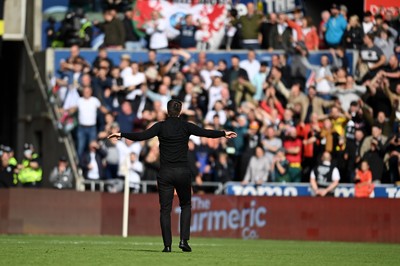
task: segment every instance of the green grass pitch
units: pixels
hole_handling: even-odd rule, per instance
[[[178,265],[192,266],[199,265],[205,266],[226,265],[232,266],[237,265],[327,265],[400,265],[400,245],[392,244],[363,243],[323,242],[293,241],[257,240],[221,239],[211,238],[194,238],[189,242],[194,252],[184,253],[177,247],[179,239],[174,239],[171,253],[161,253],[163,247],[161,237],[136,237],[132,236],[127,238],[103,236],[99,237],[73,236],[42,236],[20,235],[0,235],[0,265],[12,266],[17,265],[38,265],[43,266],[50,265],[54,266],[69,265],[143,265],[147,266]]]

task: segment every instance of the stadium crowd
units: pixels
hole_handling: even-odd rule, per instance
[[[59,100],[60,131],[74,136],[80,166],[86,179],[103,179],[116,180],[129,175],[131,190],[140,192],[140,180],[156,180],[159,158],[158,139],[134,143],[128,140],[107,140],[106,136],[113,132],[140,131],[165,118],[166,103],[173,97],[183,101],[183,118],[207,128],[233,130],[239,135],[235,140],[190,137],[188,155],[194,182],[199,185],[206,181],[218,182],[239,181],[243,184],[273,182],[309,182],[320,175],[329,182],[356,183],[370,188],[372,183],[399,183],[400,133],[400,70],[398,62],[400,21],[390,10],[374,16],[366,11],[361,21],[357,15],[348,16],[346,6],[331,5],[330,10],[322,12],[320,25],[315,27],[311,18],[303,15],[302,10],[295,10],[293,14],[260,14],[252,3],[248,3],[246,16],[238,16],[236,9],[231,9],[226,24],[226,37],[222,49],[247,49],[247,59],[241,60],[232,50],[229,63],[223,59],[216,61],[207,58],[207,46],[200,34],[201,28],[189,15],[185,17],[185,23],[178,25],[179,38],[168,41],[155,13],[145,29],[137,29],[131,19],[130,9],[119,10],[125,13],[124,21],[119,20],[117,11],[113,8],[104,12],[104,22],[96,24],[105,34],[105,39],[94,62],[87,62],[80,54],[80,47],[86,47],[83,43],[71,43],[69,57],[61,61],[55,78],[53,91]],[[108,49],[147,49],[147,61],[139,62],[125,52],[117,63],[108,57]],[[347,48],[357,52],[359,60],[352,74],[346,55]],[[308,60],[309,51],[323,50],[319,65],[312,65]],[[157,50],[170,48],[171,58],[164,62],[158,61]],[[270,63],[259,59],[265,50],[273,52]],[[194,59],[187,49],[198,49],[198,56]],[[318,165],[327,167],[325,173],[318,172]]]

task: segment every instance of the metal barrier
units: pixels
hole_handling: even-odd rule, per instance
[[[82,191],[86,190],[86,185],[89,185],[89,190],[92,191],[96,191],[105,192],[105,190],[106,186],[112,184],[114,180],[90,180],[86,179],[81,181],[81,187],[83,187]],[[222,183],[216,182],[203,182],[202,185],[199,185],[194,182],[193,181],[192,186],[196,186],[198,188],[215,188],[216,190],[215,194],[220,191],[224,191],[224,187]],[[146,194],[148,193],[149,187],[152,187],[156,188],[157,186],[157,181],[153,180],[149,180],[147,181],[141,181],[140,183],[141,189],[141,193]]]

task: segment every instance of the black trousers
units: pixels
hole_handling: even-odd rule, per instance
[[[191,174],[189,168],[185,167],[162,167],[157,178],[159,196],[160,210],[160,222],[164,246],[171,246],[172,242],[171,221],[171,214],[174,195],[174,189],[176,189],[181,209],[180,224],[180,240],[189,240],[190,236],[191,210]]]

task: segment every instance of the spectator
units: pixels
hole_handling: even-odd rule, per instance
[[[196,47],[197,50],[204,51],[210,49],[211,45],[211,40],[212,36],[210,26],[210,22],[208,18],[202,18],[200,21],[200,25],[198,29],[197,29],[195,33]]]
[[[400,71],[399,60],[396,55],[392,55],[389,59],[389,64],[384,68],[383,72],[380,73],[378,72],[377,76],[381,75],[384,77],[388,78],[389,82],[389,87],[391,92],[396,92],[397,87],[400,83]]]
[[[322,55],[320,61],[321,66],[317,67],[315,71],[316,71],[315,79],[316,85],[316,89],[318,96],[326,100],[330,100],[331,99],[330,94],[333,87],[334,78],[331,69],[328,56],[324,55]]]
[[[146,78],[144,73],[139,71],[139,64],[135,61],[133,61],[130,66],[131,70],[130,74],[127,70],[126,74],[123,78],[123,84],[126,89],[128,92],[132,92],[137,89],[139,85],[146,82]],[[128,93],[127,97],[130,97]]]
[[[145,37],[145,33],[140,30],[137,26],[137,21],[136,21],[132,19],[133,11],[131,7],[127,7],[124,13],[124,17],[122,21],[124,27],[125,37],[125,41],[124,45],[126,50],[140,50],[146,47],[146,42],[144,38]]]
[[[195,49],[197,44],[195,37],[195,32],[197,31],[197,27],[194,24],[193,19],[193,15],[189,14],[188,13],[185,17],[183,22],[176,25],[176,27],[179,31],[178,39],[179,47],[185,49]]]
[[[146,70],[150,67],[154,67],[158,74],[161,70],[163,65],[162,62],[159,61],[157,57],[157,50],[149,49],[147,53],[148,59],[148,61],[144,62],[144,64],[143,65]]]
[[[56,166],[55,166],[50,174],[49,179],[50,183],[51,183],[53,188],[62,189],[70,189],[74,187],[73,181],[74,181],[72,170],[68,165],[68,161],[66,157],[65,156],[61,156]]]
[[[38,187],[41,185],[42,177],[42,168],[39,162],[39,156],[34,150],[34,146],[31,144],[24,144],[24,158],[22,161],[22,166],[18,167],[20,168],[18,175],[18,179],[19,183],[21,183],[23,187]]]
[[[208,112],[212,110],[215,106],[216,101],[222,101],[222,90],[224,89],[224,85],[222,82],[221,78],[221,74],[217,71],[213,71],[211,74],[212,84],[209,88],[208,91]]]
[[[112,78],[109,76],[110,68],[108,61],[104,60],[103,59],[100,63],[100,67],[96,74],[91,81],[94,93],[93,95],[103,102],[103,104],[111,109],[112,105],[112,100],[110,100],[110,96],[112,84]]]
[[[123,165],[125,160],[128,158],[130,153],[141,154],[142,148],[142,144],[139,142],[133,142],[133,141],[126,139],[121,140],[123,141],[117,141],[116,145],[118,152],[118,156],[119,160],[118,165],[119,165],[118,170],[118,176],[124,176],[122,171],[121,173],[121,165]]]
[[[321,21],[318,28],[319,40],[319,49],[326,49],[327,47],[325,40],[325,26],[328,21],[330,17],[330,12],[326,10],[325,10],[321,12]]]
[[[291,182],[291,180],[289,174],[289,163],[285,156],[285,151],[283,148],[279,148],[281,149],[278,149],[272,163],[272,169],[271,167],[272,175],[272,181],[275,182],[283,182],[281,183]]]
[[[126,94],[125,88],[123,85],[123,80],[121,76],[121,71],[119,67],[113,67],[110,72],[111,84],[111,92],[114,97],[118,100],[117,105],[114,101],[113,103],[113,107],[119,107],[119,106],[126,97],[127,92]]]
[[[143,118],[143,112],[153,110],[153,105],[152,101],[148,98],[146,94],[141,93],[138,93],[132,101],[131,104],[134,117],[141,119]],[[145,84],[141,84],[140,89],[141,91],[146,90],[147,86],[147,84],[143,83]]]
[[[343,5],[340,5],[340,14],[344,16],[343,17],[347,20],[348,20],[348,16],[347,13],[348,15],[348,10],[347,6]]]
[[[346,181],[351,183],[354,181],[356,168],[359,166],[362,158],[360,152],[362,143],[364,139],[364,132],[360,129],[356,129],[354,135],[354,139],[347,139],[344,157],[346,159],[347,163],[346,162],[347,167],[346,170],[347,176],[343,177],[347,180]]]
[[[105,140],[105,137],[103,136],[101,141],[100,142],[101,149],[105,151],[107,155],[106,156],[104,162],[105,160],[104,178],[108,180],[115,179],[118,177],[119,159],[119,153],[117,147],[117,141],[118,140],[114,139]],[[120,130],[119,124],[116,122],[112,122],[108,130],[103,133],[107,136],[112,133],[119,132]]]
[[[319,135],[317,136],[320,140],[321,146],[321,150],[323,151],[327,151],[331,153],[335,152],[339,144],[339,139],[340,135],[336,132],[332,125],[332,121],[328,118],[326,118],[323,122],[323,124]]]
[[[151,19],[145,23],[146,34],[149,36],[149,48],[154,50],[163,49],[168,47],[168,41],[166,31],[166,25],[165,20],[161,18],[161,14],[158,11],[154,10],[151,14]]]
[[[308,95],[309,103],[308,107],[307,114],[305,121],[309,121],[309,120],[313,113],[317,115],[317,120],[320,120],[326,117],[325,110],[331,107],[335,104],[335,101],[331,100],[325,100],[317,95],[317,91],[315,87],[316,86],[310,86],[308,89]]]
[[[70,48],[70,55],[68,58],[64,59],[61,60],[61,63],[65,63],[65,68],[69,70],[73,70],[73,62],[76,62],[77,60],[83,63],[84,67],[84,69],[89,68],[89,64],[88,63],[80,54],[80,47],[77,45],[72,45]]]
[[[108,48],[115,49],[119,49],[119,50],[123,49],[125,40],[125,32],[123,23],[116,16],[112,10],[106,10],[103,14],[104,18],[104,22],[98,25],[101,30],[104,34],[105,35],[104,40],[104,45]]]
[[[171,98],[171,93],[167,86],[165,84],[161,84],[159,87],[159,89],[158,93],[153,92],[149,90],[148,89],[146,86],[142,86],[141,89],[142,93],[146,95],[153,103],[153,104],[156,102],[160,102],[162,110],[164,110],[165,112],[167,105],[168,102]]]
[[[134,128],[133,127],[135,118],[136,118],[134,113],[133,112],[131,104],[129,101],[124,101],[121,105],[121,109],[116,118],[116,122],[117,122],[122,132],[132,132]]]
[[[106,60],[108,62],[108,66],[111,70],[114,66],[114,63],[112,59],[109,56],[108,58],[108,54],[106,46],[103,45],[99,47],[97,56],[96,57],[92,64],[92,72],[97,75],[97,72],[101,67],[100,61]]]
[[[287,25],[286,20],[287,16],[283,13],[279,13],[281,14],[278,14],[278,23],[271,29],[269,38],[270,42],[270,50],[283,50],[287,51],[291,46],[292,34],[291,30]]]
[[[13,187],[15,186],[14,179],[14,168],[15,167],[10,164],[10,155],[9,150],[3,148],[0,151],[0,157],[1,161],[0,168],[0,189],[3,188],[8,188]]]
[[[77,147],[78,156],[81,157],[86,148],[91,141],[96,140],[97,134],[97,112],[99,108],[103,113],[107,113],[108,111],[100,102],[97,98],[92,96],[92,87],[84,87],[82,97],[79,98],[77,107],[70,112],[78,112],[78,133],[77,131],[78,149]]]
[[[224,183],[231,181],[234,175],[234,167],[227,153],[223,152],[219,152],[218,156],[214,170],[214,181]]]
[[[247,76],[247,71],[240,67],[240,60],[238,56],[236,55],[232,55],[231,58],[231,66],[228,70],[226,74],[226,77],[223,77],[223,80],[226,80],[229,86],[230,91],[232,91],[232,87],[233,83],[237,80],[239,76]]]
[[[282,149],[282,140],[275,135],[275,131],[274,127],[271,125],[266,127],[265,131],[265,135],[263,139],[261,141],[263,148],[265,151],[265,155],[268,159],[270,163],[272,162],[277,152],[281,147]]]
[[[226,113],[225,112],[223,103],[219,100],[217,100],[214,105],[214,107],[213,109],[208,111],[206,116],[204,120],[206,124],[212,124],[215,116],[218,116],[219,120],[219,124],[220,126],[225,124],[227,119]]]
[[[240,30],[238,27],[237,23],[238,11],[234,8],[232,7],[228,12],[225,24],[226,25],[225,34],[225,47],[228,52],[232,49],[239,49],[241,48],[240,37]]]
[[[217,75],[220,76],[221,74],[221,73],[215,70],[215,65],[214,61],[210,60],[207,60],[205,68],[201,70],[200,71],[199,73],[201,77],[204,82],[204,88],[207,90],[209,90],[210,86],[211,86],[213,81],[212,79],[212,75],[217,76]]]
[[[394,29],[390,27],[385,23],[382,26],[382,28],[378,30],[376,36],[375,34],[374,43],[377,47],[381,49],[386,58],[386,60],[385,64],[387,64],[388,63],[391,56],[395,55],[394,49],[395,47],[395,42],[398,36],[398,32]]]
[[[35,148],[34,148],[33,144],[27,143],[25,143],[23,149],[24,149],[23,152],[22,167],[28,167],[29,164],[31,160],[37,159],[39,158],[39,154],[35,152]]]
[[[120,58],[120,60],[119,67],[121,72],[120,75],[123,80],[127,77],[131,75],[132,74],[132,70],[130,66],[131,62],[131,59],[129,54],[122,54]]]
[[[399,33],[400,33],[400,21],[394,15],[392,10],[390,9],[386,9],[384,15],[385,21],[389,26],[390,27],[394,29]]]
[[[340,174],[338,170],[332,163],[332,158],[330,153],[325,151],[321,157],[321,161],[312,171],[310,177],[310,184],[312,189],[315,194],[315,196],[319,196],[323,197],[328,196],[334,196],[334,191],[339,183],[340,179]]]
[[[275,87],[274,87],[270,84],[268,84],[266,90],[266,94],[264,98],[259,104],[260,108],[262,108],[270,118],[273,114],[273,111],[277,113],[279,119],[282,119],[285,111],[281,103],[276,96],[276,92]]]
[[[292,108],[293,107],[297,104],[301,107],[300,114],[300,122],[304,122],[306,117],[309,104],[309,100],[305,94],[301,91],[301,85],[298,83],[294,83],[291,88],[290,91],[285,87],[281,81],[280,80],[277,84],[277,90],[287,99],[288,103],[288,108]]]
[[[297,131],[299,136],[302,140],[303,147],[302,148],[303,154],[301,168],[302,166],[302,182],[309,182],[308,178],[309,178],[311,171],[314,166],[320,155],[320,149],[318,136],[321,130],[321,124],[316,113],[312,113],[310,116],[310,119],[308,123],[300,123],[297,127]]]
[[[400,155],[400,132],[399,128],[400,126],[397,127],[396,133],[391,135],[388,141],[389,146],[388,148],[390,152],[389,153],[389,178],[388,182],[398,184],[400,181],[399,169]]]
[[[354,192],[355,197],[360,198],[368,198],[371,194],[373,192],[374,186],[372,183],[372,174],[369,168],[371,168],[370,167],[367,161],[363,161],[362,160],[360,169],[356,169],[356,173],[355,182],[356,180],[355,189],[355,194]]]
[[[360,72],[359,77],[360,81],[365,81],[374,77],[384,66],[386,62],[386,57],[380,48],[375,45],[373,41],[375,37],[371,34],[366,34],[363,38],[364,45],[362,47],[360,51],[360,57],[361,63],[358,70]],[[361,69],[364,64],[366,70]]]
[[[346,79],[346,83],[343,85],[338,86],[330,92],[332,95],[336,96],[340,103],[342,109],[346,112],[350,109],[350,106],[352,102],[358,102],[361,98],[361,96],[365,94],[367,90],[366,86],[358,85],[356,84],[352,76],[348,75]]]
[[[359,50],[361,47],[363,43],[363,37],[364,33],[359,21],[359,17],[356,15],[352,15],[349,19],[343,39],[346,47],[348,49],[354,49]]]
[[[256,88],[246,79],[247,75],[245,76],[239,75],[237,79],[237,80],[232,83],[232,88],[231,88],[234,93],[235,105],[240,106],[242,102],[246,102],[245,101],[249,102],[254,103],[254,101],[253,97],[256,91]]]
[[[198,162],[197,156],[197,152],[198,148],[194,141],[192,136],[192,138],[189,138],[188,147],[188,166],[189,166],[193,182],[200,186],[202,183],[202,175],[199,168],[200,166],[200,162]],[[194,189],[196,193],[198,189],[197,185]]]
[[[272,41],[269,39],[270,33],[272,30],[276,25],[277,21],[277,17],[276,13],[270,12],[267,16],[266,18],[265,15],[260,25],[259,32],[261,36],[261,44],[260,48],[265,50],[270,49]]]
[[[361,130],[365,130],[366,128],[366,123],[373,124],[373,119],[369,119],[368,117],[371,117],[368,110],[365,109],[365,106],[361,106],[360,102],[359,102],[354,101],[350,103],[350,106],[348,110],[345,114],[348,120],[346,124],[345,130],[346,142],[350,140],[354,140],[355,138],[355,132],[357,129]],[[384,117],[384,113],[382,112],[383,117],[382,126],[386,117]],[[380,116],[379,113],[378,116]]]
[[[317,30],[313,25],[312,22],[312,18],[308,16],[301,19],[301,25],[300,25],[294,21],[288,19],[287,22],[288,26],[295,30],[296,34],[296,41],[299,42],[303,42],[307,50],[311,51],[318,50],[319,48],[319,39],[318,35]]]
[[[239,66],[239,67],[243,69],[247,72],[247,73],[248,78],[251,82],[260,70],[260,63],[256,58],[256,54],[254,50],[252,49],[250,49],[247,54],[247,59],[240,61]]]
[[[264,156],[265,154],[264,150],[262,146],[257,146],[255,150],[255,154],[252,156],[248,165],[244,179],[241,184],[245,185],[251,183],[253,184],[260,185],[268,181],[270,169],[270,165],[271,163],[268,159],[268,158]]]
[[[122,165],[120,165],[120,171],[124,177],[128,179],[129,181],[129,188],[130,186],[132,192],[135,193],[139,193],[140,189],[140,184],[141,178],[143,174],[143,163],[138,160],[138,156],[135,152],[131,152],[128,157],[124,159]]]
[[[162,72],[163,73],[169,76],[170,76],[171,79],[175,79],[177,73],[181,71],[183,67],[191,57],[191,55],[186,51],[182,49],[175,49],[171,50],[171,57],[166,65],[163,67]],[[180,57],[183,57],[183,60],[180,59]]]
[[[261,21],[261,15],[257,14],[253,3],[248,1],[247,6],[247,14],[242,16],[238,20],[238,27],[240,27],[242,46],[243,49],[259,49],[260,45],[258,41],[258,31]]]
[[[159,147],[155,143],[151,145],[152,144],[148,143],[147,150],[148,152],[144,154],[143,163],[144,167],[143,180],[150,181],[156,181],[157,179],[158,171],[160,167],[160,160]]]
[[[106,152],[100,146],[96,140],[91,140],[88,146],[88,150],[82,153],[79,165],[82,170],[84,178],[90,180],[99,180],[104,178],[104,167],[102,161],[106,156]]]
[[[291,182],[301,182],[301,173],[302,167],[301,169],[302,146],[302,142],[299,137],[298,139],[297,133],[297,129],[295,127],[291,127],[288,131],[288,135],[286,135],[283,141],[283,146],[286,152],[286,156],[288,161],[289,161],[289,167],[288,172],[290,179]]]
[[[339,10],[336,4],[331,5],[331,15],[329,19],[325,25],[325,40],[328,47],[332,47],[334,48],[341,44],[342,38],[347,26],[347,22],[343,15],[339,13]]]
[[[381,182],[384,169],[383,158],[386,152],[386,144],[389,137],[382,135],[382,128],[377,124],[372,125],[372,130],[371,135],[366,137],[363,141],[360,150],[360,155],[362,159],[367,161],[371,165],[375,166],[371,169],[372,173],[372,179],[376,182]]]
[[[343,46],[339,46],[335,49],[331,48],[330,50],[331,56],[332,54],[333,61],[331,65],[332,70],[335,71],[336,71],[341,68],[348,70],[349,66],[348,58],[347,58],[345,49]]]
[[[264,99],[265,95],[264,94],[264,90],[266,85],[265,81],[267,80],[267,76],[269,71],[268,64],[266,61],[264,61],[260,63],[260,67],[259,72],[255,74],[255,76],[251,79],[251,83],[256,87],[256,91],[253,97],[255,101],[259,102]]]
[[[363,16],[362,28],[363,30],[364,35],[366,35],[373,32],[374,24],[373,20],[373,16],[371,12],[370,11],[366,11]]]

